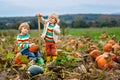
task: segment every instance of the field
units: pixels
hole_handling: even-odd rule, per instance
[[[119,27],[115,27],[113,28],[99,28],[71,29],[72,28],[61,29],[61,34],[57,43],[57,49],[58,57],[56,61],[53,65],[49,65],[47,68],[48,68],[48,70],[42,74],[40,74],[33,76],[27,73],[29,66],[31,66],[29,61],[28,61],[26,56],[22,56],[21,59],[25,64],[18,65],[16,66],[13,61],[16,54],[16,47],[15,43],[18,32],[17,30],[0,30],[0,76],[0,80],[119,80],[120,78],[120,48],[115,50],[113,47],[110,47],[109,50],[105,50],[104,47],[110,40],[114,40],[116,42],[112,44],[112,46],[115,44],[119,44],[120,36],[120,29]],[[46,59],[45,52],[44,42],[41,38],[41,44],[38,43],[39,39],[37,30],[31,30],[30,33],[31,37],[31,41],[39,45],[39,50],[43,56],[43,58],[46,62],[45,57]],[[97,55],[101,55],[105,58],[103,62],[101,64],[96,61]],[[90,53],[95,50],[100,52],[95,54],[91,56]],[[42,66],[45,70],[47,66]],[[109,65],[109,62],[112,62],[112,65]],[[114,59],[113,59],[116,55],[118,57]],[[100,65],[102,64],[103,66]]]

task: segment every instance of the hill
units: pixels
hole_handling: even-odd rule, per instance
[[[86,21],[97,21],[112,20],[120,20],[120,15],[118,14],[67,14],[65,15],[59,15],[60,21],[69,22],[71,22],[76,19],[80,19]],[[30,21],[37,20],[37,18],[33,16],[28,16],[30,17],[0,17],[0,24],[1,22],[4,23],[14,23],[19,21],[26,22]],[[44,16],[44,18],[47,18],[47,16]]]
[[[104,27],[108,26],[106,27],[111,26],[109,27],[113,26],[111,27],[116,26],[120,26],[120,15],[118,14],[68,14],[64,15],[59,15],[60,21],[60,25],[68,27],[78,28],[81,27],[85,28],[90,27]],[[37,17],[33,16],[29,16],[25,17],[0,17],[0,29],[7,29],[5,28],[9,29],[13,28],[16,29],[18,29],[14,27],[18,26],[21,22],[29,22],[31,25],[33,30],[34,29],[35,29],[36,24],[37,26]],[[49,16],[44,16],[42,17],[46,18]]]

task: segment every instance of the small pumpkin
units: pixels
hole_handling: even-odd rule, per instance
[[[20,65],[21,64],[25,64],[21,61],[20,57],[22,54],[20,52],[16,54],[14,60],[14,64]]]
[[[61,43],[62,41],[61,40],[57,40],[57,43]]]
[[[117,50],[119,50],[120,49],[120,45],[118,44],[114,44],[112,47],[113,50],[116,55]]]
[[[35,53],[33,52],[37,52],[39,49],[39,47],[38,46],[34,44],[35,45],[33,45],[27,49],[30,50],[28,51]]]
[[[96,57],[97,57],[102,53],[98,50],[94,50],[89,53],[89,54],[92,58],[96,59]]]
[[[77,42],[76,41],[75,39],[71,39],[71,41],[69,41],[73,44]]]
[[[112,48],[112,44],[108,43],[103,47],[105,48],[103,48],[105,52],[107,52],[111,50]]]
[[[73,44],[71,42],[67,42],[68,46],[69,45]]]
[[[104,52],[103,56],[104,55],[106,55],[107,58],[109,56],[110,57],[109,60],[117,61],[118,59],[117,60],[117,55],[111,52]]]
[[[88,53],[92,52],[94,50],[98,50],[99,48],[97,46],[93,45],[89,45],[88,49],[87,50]]]
[[[117,55],[114,55],[112,58],[112,60],[116,62],[118,59]]]
[[[113,45],[116,43],[114,40],[110,40],[107,42]]]
[[[98,66],[99,67],[103,69],[104,68],[110,68],[111,70],[112,66],[112,61],[107,62],[107,60],[106,60],[104,55],[101,55],[96,58],[96,62]]]

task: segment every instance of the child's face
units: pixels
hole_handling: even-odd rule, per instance
[[[24,26],[21,30],[21,34],[23,34],[23,35],[28,33],[29,29],[25,27]]]
[[[55,24],[56,22],[55,18],[51,16],[48,18],[48,22],[51,24]]]

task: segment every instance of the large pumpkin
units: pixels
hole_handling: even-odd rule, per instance
[[[38,46],[34,44],[35,45],[33,45],[27,49],[30,50],[28,51],[35,53],[33,52],[37,52],[39,49],[39,47]]]
[[[103,69],[104,68],[112,68],[112,61],[107,62],[107,61],[103,55],[101,55],[96,58],[96,62],[98,66],[99,67]]]
[[[97,57],[102,53],[98,50],[94,50],[89,53],[89,54],[92,58],[96,59],[96,57]]]

